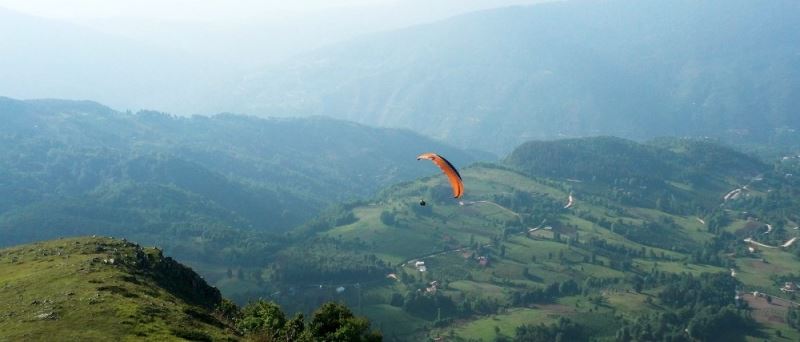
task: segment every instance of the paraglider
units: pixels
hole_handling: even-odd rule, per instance
[[[457,170],[449,161],[437,154],[433,153],[425,153],[418,156],[417,160],[425,159],[430,160],[439,167],[448,178],[451,185],[454,198],[459,198],[463,195],[464,189],[461,176]],[[425,205],[423,200],[420,205]]]

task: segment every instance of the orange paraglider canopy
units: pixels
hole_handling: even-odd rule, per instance
[[[464,189],[461,176],[457,170],[449,161],[437,154],[433,153],[425,153],[418,156],[417,160],[425,159],[430,160],[440,168],[448,178],[452,187],[453,194],[454,198],[459,198],[463,195]]]

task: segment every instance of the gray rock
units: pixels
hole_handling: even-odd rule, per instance
[[[44,312],[40,314],[36,315],[36,318],[42,320],[54,320],[58,319],[58,317],[56,313],[51,311],[49,312]]]

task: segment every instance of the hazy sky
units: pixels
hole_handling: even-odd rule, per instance
[[[298,12],[322,10],[332,8],[371,5],[391,5],[398,0],[204,0],[200,1],[194,0],[65,0],[0,0],[0,6],[43,17],[68,19],[101,18],[114,17],[118,16],[176,20],[224,21],[241,19],[254,16],[267,15],[271,12],[282,12],[289,11]]]
[[[372,32],[388,30],[439,20],[468,12],[495,7],[543,2],[553,0],[0,0],[0,6],[31,15],[66,21],[98,31],[193,54],[206,56],[244,67],[256,67],[279,61],[300,52]]]
[[[75,98],[96,100],[117,108],[152,108],[180,114],[202,112],[185,94],[202,94],[202,89],[215,89],[221,84],[235,84],[239,80],[262,72],[300,54],[368,34],[433,22],[469,12],[504,6],[536,3],[554,0],[0,0],[0,9],[7,8],[12,11],[0,11],[0,66],[4,73],[0,81],[0,95],[24,98]],[[128,80],[119,83],[116,78]]]
[[[296,14],[340,8],[379,7],[418,7],[422,13],[430,8],[447,9],[455,14],[465,11],[491,7],[497,7],[512,4],[523,4],[547,1],[545,0],[408,0],[0,0],[0,6],[43,17],[65,19],[91,19],[121,17],[130,17],[163,20],[183,20],[217,22],[228,22],[257,17],[268,17],[281,13],[291,12]]]

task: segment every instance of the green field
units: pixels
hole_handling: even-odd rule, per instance
[[[499,328],[499,335],[513,336],[516,327],[525,324],[530,324],[549,323],[554,321],[563,314],[555,310],[526,308],[515,308],[503,313],[484,318],[480,318],[467,322],[459,324],[455,324],[451,329],[455,331],[455,335],[464,338],[474,338],[485,341],[493,341],[497,335],[495,328]],[[445,335],[444,331],[439,333]]]

